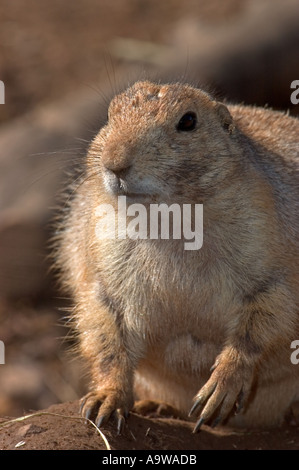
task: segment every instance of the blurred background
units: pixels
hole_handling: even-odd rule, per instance
[[[166,0],[75,0],[38,1],[34,0],[0,0],[0,80],[5,84],[5,104],[0,104],[0,339],[5,345],[5,364],[0,366],[0,416],[16,416],[25,412],[44,408],[53,403],[77,399],[86,391],[79,360],[68,353],[73,340],[66,338],[68,331],[63,324],[68,301],[59,291],[49,270],[48,241],[52,231],[51,226],[60,192],[66,185],[65,172],[83,156],[88,143],[104,121],[109,98],[137,79],[172,80],[186,80],[212,91],[220,100],[272,107],[298,116],[299,107],[290,103],[291,82],[299,78],[299,0]]]

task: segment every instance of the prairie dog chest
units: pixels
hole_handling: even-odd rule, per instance
[[[109,263],[105,263],[106,267],[104,276],[109,282],[110,293],[122,309],[125,323],[128,329],[158,342],[166,335],[170,338],[192,334],[195,338],[202,337],[212,338],[216,331],[224,330],[225,320],[225,315],[231,304],[231,299],[228,293],[227,279],[223,276],[216,261],[206,260],[206,254],[203,249],[193,252],[184,250],[179,244],[166,240],[155,243],[146,240],[141,243],[124,242],[121,248],[108,250],[112,255]]]

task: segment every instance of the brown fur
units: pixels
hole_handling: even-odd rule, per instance
[[[90,365],[93,387],[83,402],[83,414],[88,417],[95,409],[99,425],[115,412],[120,420],[132,408],[134,382],[144,398],[163,400],[185,412],[189,409],[195,394],[200,422],[222,421],[228,418],[230,423],[239,426],[259,426],[279,424],[292,403],[299,398],[299,367],[290,362],[290,342],[299,337],[298,292],[298,160],[299,120],[270,110],[239,106],[226,106],[211,99],[206,93],[187,85],[159,85],[140,81],[110,102],[108,123],[91,143],[86,162],[86,171],[58,231],[56,256],[63,283],[71,291],[75,301],[74,320],[82,353]],[[96,236],[96,207],[105,202],[117,207],[117,196],[132,193],[132,202],[151,203],[202,203],[204,212],[203,248],[196,251],[186,251],[182,240],[99,240]],[[196,112],[198,121],[195,131],[181,132],[176,127],[181,117],[188,111]],[[244,403],[243,413],[234,416],[235,405],[240,407]]]

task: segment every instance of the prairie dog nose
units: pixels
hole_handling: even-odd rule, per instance
[[[105,149],[102,154],[102,162],[105,168],[106,169],[112,172],[119,177],[125,176],[128,171],[132,165],[131,158],[130,158],[126,149],[121,146],[117,145],[108,145]]]
[[[113,172],[118,178],[124,178],[127,174],[129,170],[131,167],[131,165],[126,166],[128,167],[120,167],[110,168],[106,167],[109,171]]]

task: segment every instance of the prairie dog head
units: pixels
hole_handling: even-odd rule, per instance
[[[123,93],[117,96],[111,101],[108,112],[108,122],[101,130],[91,145],[88,158],[89,166],[98,167],[106,191],[112,196],[124,195],[135,199],[187,201],[209,194],[222,181],[229,176],[233,169],[232,151],[231,151],[234,127],[231,115],[225,105],[212,100],[208,94],[189,85],[177,84],[158,85],[150,82],[137,82]]]

